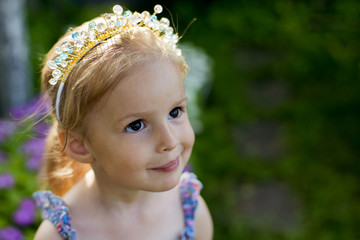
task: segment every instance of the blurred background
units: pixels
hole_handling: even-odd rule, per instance
[[[69,0],[0,0],[0,110],[2,118],[0,122],[0,239],[32,239],[40,219],[31,200],[31,195],[38,187],[35,176],[40,162],[46,124],[40,124],[29,133],[25,123],[20,124],[13,119],[20,119],[37,108],[41,59],[57,40],[68,29],[103,13],[111,11],[113,4],[119,4],[131,10],[151,12],[155,4],[159,3],[168,8],[161,15],[172,19],[181,36],[193,19],[198,19],[188,28],[181,41],[184,55],[187,59],[191,68],[186,81],[192,103],[189,108],[197,138],[190,165],[204,184],[202,194],[208,204],[214,220],[215,230],[214,239],[250,239],[255,240],[288,239],[305,240],[360,239],[360,128],[360,2],[355,0],[328,0],[296,1],[292,0],[254,1],[229,0],[217,1],[191,0],[153,1],[135,0],[131,1]]]

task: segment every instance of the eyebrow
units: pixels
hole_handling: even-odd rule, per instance
[[[144,112],[140,112],[132,113],[123,117],[119,118],[117,122],[123,121],[129,118],[135,118],[139,116],[143,116],[148,114],[151,111],[142,111]],[[185,97],[180,100],[174,103],[174,106],[176,106],[180,105],[188,100],[188,99],[189,98]]]

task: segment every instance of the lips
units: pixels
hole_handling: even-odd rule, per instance
[[[179,164],[179,157],[178,157],[174,160],[169,162],[164,165],[157,168],[152,168],[151,170],[166,172],[169,172],[174,170],[178,168]]]

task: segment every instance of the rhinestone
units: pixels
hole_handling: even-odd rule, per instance
[[[68,49],[68,53],[70,54],[73,53],[73,47],[71,45]]]
[[[163,17],[162,19],[161,17],[160,23],[165,26],[167,27],[171,24],[170,23],[169,19]]]
[[[74,43],[75,47],[80,48],[84,45],[84,42],[81,40],[76,40]]]
[[[154,9],[155,13],[159,13],[158,14],[162,12],[163,11],[163,7],[161,5],[157,4],[158,5],[155,5]]]
[[[61,61],[60,65],[64,68],[67,66],[68,62],[63,60],[64,61]]]
[[[172,36],[171,40],[173,43],[177,43],[179,39],[177,34],[176,34]]]
[[[61,54],[62,52],[61,48],[59,47],[55,47],[54,51],[55,51],[56,54]]]
[[[163,39],[165,42],[169,42],[171,39],[171,35],[165,35]]]
[[[62,51],[67,52],[68,52],[70,46],[71,46],[69,42],[63,42],[61,45],[61,47]]]
[[[159,32],[160,30],[161,34],[165,33],[166,28],[162,25],[160,25]]]
[[[101,22],[101,23],[98,24],[97,27],[98,32],[102,33],[103,32],[106,30],[106,25],[105,24]]]
[[[47,64],[48,67],[53,70],[57,68],[57,64],[53,61],[48,61]]]
[[[79,38],[79,36],[80,36],[78,32],[76,32],[72,34],[72,38],[75,40]]]
[[[123,8],[119,5],[115,5],[113,8],[113,12],[118,15],[121,15],[123,11]]]
[[[58,81],[57,79],[53,78],[52,77],[49,81],[50,84],[52,85],[56,85]]]
[[[96,37],[95,32],[94,34],[90,34],[89,39],[92,41],[96,41]],[[92,31],[96,32],[93,30],[92,30]]]
[[[151,22],[156,22],[157,20],[157,16],[153,15],[150,17]]]
[[[68,56],[66,53],[62,53],[61,52],[60,57],[62,60],[66,60]]]
[[[111,17],[111,15],[107,13],[105,13],[103,17],[105,18],[103,19],[109,20]]]
[[[89,36],[92,37],[90,36],[95,36],[96,34],[95,30],[92,29],[88,31]]]
[[[88,32],[86,31],[82,31],[80,34],[82,39],[87,39],[88,35]]]
[[[52,73],[52,76],[57,80],[61,77],[62,73],[59,69],[55,69]]]
[[[132,14],[133,13],[129,10],[125,11],[123,15],[124,15],[125,18],[127,18],[131,16]]]
[[[108,23],[109,28],[114,28],[116,24],[115,23],[113,20],[110,20]]]
[[[157,22],[151,22],[153,23],[149,25],[155,30],[159,30],[160,26],[160,25],[159,21],[155,21]]]
[[[178,56],[181,56],[182,55],[182,51],[180,49],[176,49],[175,51]]]
[[[144,24],[148,25],[152,22],[150,20],[150,16],[143,18],[143,20]]]
[[[95,21],[91,21],[88,26],[89,26],[90,29],[94,29],[96,26],[96,25]]]
[[[118,20],[116,23],[116,25],[120,28],[124,26],[126,22],[125,20]]]
[[[55,57],[55,63],[59,65],[61,63],[62,59],[61,57],[57,57],[56,59]]]
[[[142,18],[141,14],[137,13],[135,13],[130,17],[129,18],[130,22],[134,24],[139,24],[137,23],[141,22]]]
[[[143,11],[141,14],[143,18],[145,18],[150,17],[150,13],[147,11]]]
[[[173,34],[174,31],[172,27],[168,27],[166,30],[166,34],[170,35]]]

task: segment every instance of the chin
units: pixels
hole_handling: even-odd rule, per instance
[[[159,192],[168,191],[176,187],[178,184],[180,180],[184,167],[180,166],[174,172],[168,173],[160,173],[165,175],[164,176],[159,178],[158,180],[160,181],[157,185],[153,191],[155,192]]]

